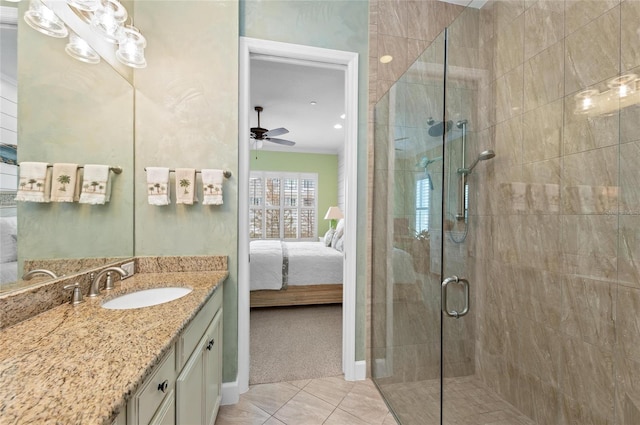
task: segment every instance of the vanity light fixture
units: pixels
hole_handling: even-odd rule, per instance
[[[126,8],[117,0],[66,0],[66,3],[76,15],[104,40],[112,44],[118,45],[115,56],[122,64],[135,68],[144,68],[147,64],[144,53],[147,42],[138,29],[131,25],[125,26],[128,16]],[[24,19],[31,27],[44,34],[54,37],[63,38],[68,36],[69,32],[63,21],[59,18],[53,10],[46,5],[48,0],[30,0],[29,10],[25,12]],[[97,53],[87,42],[73,32],[69,37],[69,41],[64,50],[74,58],[87,63],[100,63],[100,57]]]
[[[99,7],[93,13],[91,21],[91,28],[97,33],[110,43],[117,44],[124,35],[123,30],[124,30],[123,23],[128,19],[128,14],[125,8],[116,0],[100,0]]]
[[[334,127],[334,129],[342,129],[343,127],[342,125],[338,123],[339,124],[335,124]]]
[[[340,118],[344,120],[346,118],[346,114],[342,113],[344,114],[340,115]]]
[[[39,32],[52,37],[59,38],[64,38],[68,36],[68,31],[62,20],[49,8],[43,4],[41,0],[30,0],[29,9],[25,12],[24,17],[25,22],[31,27]]]
[[[576,102],[575,113],[591,116],[595,116],[609,114],[633,105],[640,104],[640,79],[636,74],[628,73],[612,79],[607,82],[608,90],[601,92],[596,89],[589,89],[581,91],[574,96]]]
[[[384,64],[390,63],[393,59],[394,58],[390,55],[384,55],[380,57],[379,61]]]
[[[310,101],[310,105],[315,106],[317,105],[317,101]]]
[[[100,57],[94,49],[83,39],[73,32],[69,33],[69,42],[65,48],[66,53],[72,57],[83,62],[91,64],[96,64],[100,62]]]
[[[139,31],[138,29],[132,26],[128,26],[123,29],[123,33],[119,43],[119,47],[116,53],[117,59],[124,64],[136,68],[144,68],[147,64],[144,54],[144,49],[146,46],[146,40]]]

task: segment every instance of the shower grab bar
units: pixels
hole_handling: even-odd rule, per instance
[[[469,284],[468,280],[463,278],[459,278],[455,275],[445,279],[442,283],[441,292],[441,310],[450,317],[456,318],[456,319],[466,315],[469,311],[470,304],[469,299]],[[463,310],[459,312],[455,310],[449,310],[447,303],[447,297],[448,285],[452,283],[459,284],[463,286],[465,297],[465,302]]]

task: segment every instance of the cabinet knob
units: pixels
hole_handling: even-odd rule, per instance
[[[208,344],[206,348],[207,350],[211,350],[215,342],[215,341],[216,340],[212,339],[208,342]]]
[[[158,390],[164,393],[165,393],[169,386],[169,383],[167,379],[160,384],[158,386]]]

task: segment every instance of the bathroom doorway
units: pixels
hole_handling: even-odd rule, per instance
[[[339,80],[344,89],[343,110],[335,115],[336,123],[342,126],[344,146],[337,152],[343,163],[344,171],[340,189],[345,229],[355,229],[356,224],[357,150],[357,54],[353,53],[241,37],[240,52],[239,159],[239,210],[242,217],[239,221],[239,271],[238,302],[239,313],[238,346],[238,389],[241,394],[248,389],[250,357],[250,290],[249,240],[251,232],[256,229],[250,225],[250,208],[251,155],[266,155],[264,145],[271,142],[263,140],[258,143],[252,128],[268,126],[266,119],[270,110],[275,111],[275,104],[269,109],[262,105],[252,105],[252,68],[257,60],[271,68],[284,67],[295,68],[306,67],[310,72],[323,70],[340,76]],[[343,261],[342,282],[342,338],[341,369],[347,380],[364,379],[364,364],[355,363],[355,302],[356,296],[355,255],[342,254]],[[319,231],[325,224],[325,212],[317,207],[314,220],[312,235],[316,242],[325,233]],[[343,252],[355,253],[355,232],[345,231]],[[299,185],[307,185],[314,179],[302,172],[296,179],[285,177],[286,181],[297,179]],[[289,126],[287,122],[268,122],[271,130]],[[294,141],[287,138],[287,133],[280,131],[272,137],[287,141]],[[280,149],[286,149],[287,143],[276,143]],[[318,106],[311,104],[316,99],[308,99],[308,107]],[[257,112],[262,120],[257,126]],[[304,234],[307,239],[311,239],[310,234]],[[263,106],[258,111],[255,106]]]

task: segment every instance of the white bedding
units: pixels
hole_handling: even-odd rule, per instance
[[[325,246],[323,242],[282,242],[278,240],[255,240],[250,242],[250,290],[279,290],[286,286],[299,286],[319,284],[342,284],[343,253],[333,248]]]
[[[277,240],[255,240],[250,242],[250,290],[262,290],[267,289],[274,290],[278,290],[282,288],[282,267],[283,263],[281,241]]]
[[[289,267],[288,284],[292,286],[298,286],[320,284],[343,284],[343,253],[333,248],[325,246],[323,242],[285,242],[288,251],[289,261]]]

